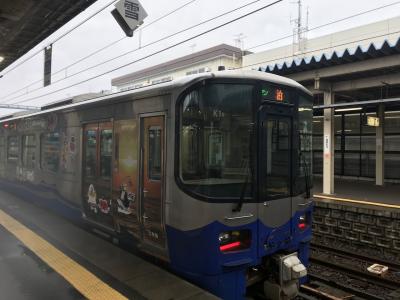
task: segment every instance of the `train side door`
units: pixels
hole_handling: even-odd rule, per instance
[[[112,175],[112,160],[113,138],[113,127],[111,122],[86,124],[83,129],[82,184],[82,192],[83,206],[86,217],[93,221],[112,228],[113,226],[111,203]]]
[[[141,139],[140,156],[141,160],[140,183],[140,213],[141,211],[140,219],[142,227],[142,237],[144,242],[150,244],[163,248],[165,247],[164,205],[164,194],[165,172],[164,168],[165,150],[165,115],[156,115],[158,116],[141,117]]]
[[[261,233],[259,242],[262,249],[268,249],[277,245],[281,245],[290,240],[291,236],[292,198],[291,184],[292,180],[291,169],[293,157],[293,121],[292,117],[293,111],[293,107],[289,105],[275,104],[266,104],[259,113],[259,160],[260,164],[259,169],[259,207],[258,212],[260,221],[269,229]]]

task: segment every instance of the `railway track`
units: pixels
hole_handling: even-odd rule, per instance
[[[380,263],[385,264],[386,262],[371,259],[363,256],[350,254],[340,251],[312,246],[309,270],[309,275],[311,280],[323,282],[334,287],[350,293],[361,299],[382,300],[393,299],[400,300],[400,266],[397,264],[389,264],[389,271],[383,276],[376,275],[368,272],[366,268],[374,263]]]
[[[353,258],[364,260],[368,262],[376,263],[387,266],[391,269],[400,271],[400,260],[399,262],[395,262],[385,259],[380,259],[379,257],[375,256],[369,256],[364,254],[360,254],[357,248],[354,248],[353,251],[340,249],[335,247],[327,246],[319,244],[312,243],[310,248],[312,252],[313,251],[317,250],[318,251],[324,250],[326,251],[333,252],[338,255],[350,256]]]

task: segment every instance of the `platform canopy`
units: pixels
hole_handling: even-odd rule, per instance
[[[93,4],[97,0],[14,0],[10,1],[1,1],[0,10],[0,72],[34,47],[88,7]]]

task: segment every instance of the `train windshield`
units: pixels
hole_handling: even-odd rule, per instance
[[[257,166],[265,171],[260,188],[268,190],[262,194],[268,194],[268,198],[275,199],[288,197],[310,192],[312,184],[312,97],[297,90],[285,90],[277,86],[275,90],[285,92],[279,99],[275,99],[276,94],[263,88],[262,95],[273,96],[264,103],[271,103],[272,107],[294,107],[287,117],[272,118],[273,113],[269,108],[265,112],[267,117],[260,121],[260,129],[268,138],[257,162],[256,147],[257,122],[255,117],[257,93],[254,85],[242,84],[216,83],[199,86],[187,93],[179,104],[180,124],[179,179],[187,191],[209,198],[252,199]]]
[[[202,86],[188,93],[180,104],[181,123],[180,132],[180,181],[192,192],[203,196],[215,198],[247,198],[252,196],[253,183],[252,176],[253,163],[252,150],[254,126],[253,108],[254,102],[253,85],[237,84],[216,84]]]

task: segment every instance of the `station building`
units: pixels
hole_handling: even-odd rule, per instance
[[[216,46],[154,66],[113,79],[112,84],[114,90],[121,91],[138,88],[149,85],[170,81],[183,76],[216,71],[223,66],[225,69],[234,69],[242,67],[242,50],[236,47],[224,44]]]
[[[397,17],[305,41],[300,45],[291,45],[249,55],[243,57],[243,68],[256,69],[292,78],[307,87],[314,94],[313,147],[313,170],[316,177],[323,176],[321,191],[326,194],[335,194],[335,178],[341,178],[373,181],[379,186],[389,183],[400,183],[400,17]]]

